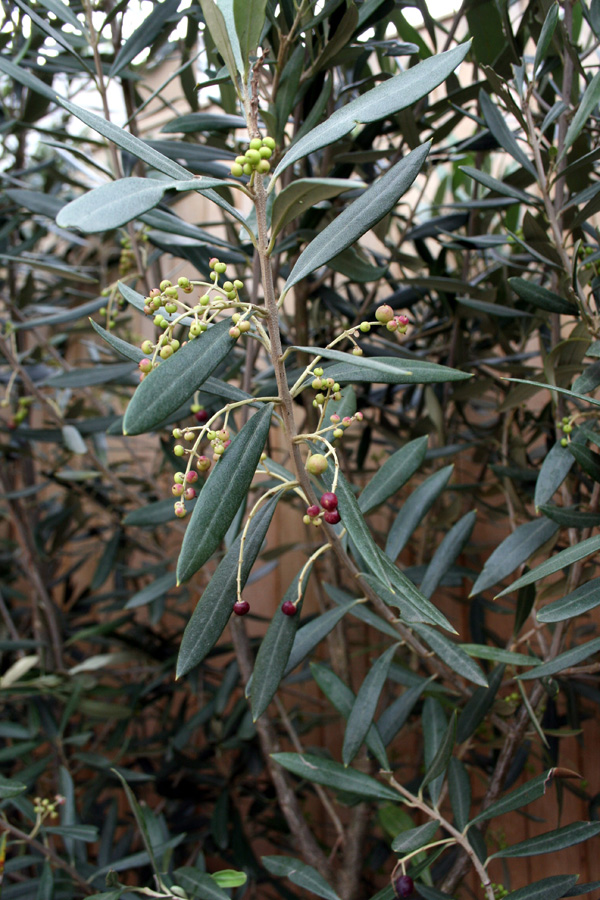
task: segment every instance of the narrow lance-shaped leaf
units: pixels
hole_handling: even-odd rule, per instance
[[[382,600],[388,605],[399,609],[402,618],[405,622],[412,623],[422,622],[426,624],[437,624],[448,628],[448,622],[432,603],[424,597],[420,597],[417,588],[412,586],[413,590],[399,590],[395,583],[392,588],[385,585],[377,578],[368,573],[362,573],[362,578],[377,595]],[[409,579],[397,570],[406,580],[406,585],[412,585]]]
[[[453,713],[442,742],[434,758],[428,766],[420,788],[421,792],[428,785],[444,774],[450,760],[456,737],[457,709]]]
[[[544,287],[519,277],[511,277],[508,282],[512,288],[520,298],[536,307],[552,312],[568,314],[577,316],[579,312],[576,305]]]
[[[424,690],[426,690],[431,680],[427,679],[407,690],[394,701],[381,715],[377,723],[377,728],[380,734],[384,746],[388,745],[403,727]]]
[[[285,615],[282,611],[283,604],[287,602],[297,603],[300,572],[290,584],[281,603],[272,618],[266,633],[262,641],[255,661],[250,692],[250,699],[253,721],[257,720],[267,708],[274,696],[284,675],[299,624],[302,602],[297,604],[295,616]],[[311,570],[304,573],[303,587],[304,591]]]
[[[429,645],[439,658],[443,660],[452,670],[476,684],[487,687],[487,682],[481,670],[461,648],[446,637],[428,626],[414,624],[413,628]]]
[[[471,379],[472,375],[453,368],[422,360],[396,358],[390,357],[351,357],[347,354],[339,354],[348,360],[329,367],[325,370],[325,376],[333,378],[341,384],[349,384],[357,382],[365,382],[399,384],[415,384],[446,383]],[[321,354],[326,357],[335,351],[328,351]],[[318,352],[313,348],[313,353]]]
[[[482,571],[476,580],[471,591],[470,596],[483,592],[508,576],[557,533],[559,527],[553,522],[542,516],[518,527],[496,548],[486,562]]]
[[[167,181],[132,176],[116,180],[87,192],[80,197],[62,207],[56,218],[57,224],[65,228],[74,227],[87,234],[103,232],[117,228],[139,217],[159,204],[168,190],[186,191],[197,190],[201,188],[209,189],[225,184],[221,179],[198,177],[192,181],[173,180]]]
[[[262,856],[262,861],[266,869],[273,875],[286,877],[295,884],[307,891],[326,900],[340,900],[339,896],[313,867],[308,865],[297,859],[280,855],[274,856]]]
[[[150,13],[120,48],[110,69],[109,77],[113,78],[120,74],[127,65],[142,51],[151,45],[159,35],[170,18],[176,15],[179,4],[178,0],[164,0],[156,4]]]
[[[502,596],[508,593],[519,589],[525,585],[534,583],[545,577],[554,573],[600,550],[600,535],[596,535],[560,552],[524,575],[496,596]]]
[[[428,436],[423,436],[410,442],[390,456],[378,470],[361,493],[357,503],[364,516],[397,492],[410,478],[417,470],[425,458],[428,441]]]
[[[330,178],[302,178],[295,180],[278,194],[273,204],[271,219],[271,230],[273,235],[278,234],[289,222],[298,217],[317,203],[337,196],[345,191],[361,189],[368,187],[365,183],[357,180]]]
[[[96,333],[114,349],[119,354],[137,363],[146,356],[141,349],[132,345],[120,338],[112,334],[90,318],[89,321]]]
[[[438,625],[451,633],[457,633],[447,618],[437,609],[433,603],[424,596],[402,570],[395,565],[383,551],[378,548],[379,559],[382,567],[389,580],[393,592],[401,598],[398,604],[402,609],[402,601],[407,602],[419,612],[419,620]],[[392,603],[391,598],[383,598]]]
[[[348,766],[355,756],[364,740],[373,720],[380,695],[388,675],[389,668],[399,644],[395,644],[388,648],[372,666],[362,683],[355,700],[346,728],[342,751],[342,757],[344,765]]]
[[[564,896],[568,896],[566,892],[575,885],[578,879],[578,875],[562,875],[560,876],[551,876],[535,882],[517,890],[505,895],[505,900],[558,900]]]
[[[241,531],[220,563],[203,593],[185,629],[177,661],[177,678],[181,677],[201,662],[210,651],[222,633],[230,618],[237,595],[237,577],[239,554],[242,536]],[[247,532],[241,570],[241,587],[246,583],[252,567],[260,551],[273,516],[279,496],[279,493],[268,501],[253,518]]]
[[[392,842],[392,851],[402,856],[409,854],[432,842],[440,826],[438,821],[434,820],[412,829],[400,833]]]
[[[600,101],[600,73],[596,73],[587,86],[581,100],[578,108],[570,124],[565,137],[565,141],[562,153],[560,159],[564,156],[581,132],[584,126],[594,109]]]
[[[199,0],[204,20],[214,43],[226,66],[234,85],[237,83],[237,73],[243,74],[243,66],[237,66],[241,60],[237,36],[232,28],[232,34],[235,38],[237,54],[234,53],[227,26],[222,12],[215,0]]]
[[[187,401],[231,351],[234,341],[229,334],[230,322],[223,320],[195,339],[189,341],[175,353],[147,375],[136,390],[127,408],[123,423],[123,434],[128,435],[141,434],[151,430]]]
[[[537,173],[534,165],[521,148],[516,139],[506,124],[505,116],[498,108],[486,92],[481,90],[479,96],[480,106],[487,125],[498,144],[537,180]]]
[[[521,680],[530,680],[547,677],[561,672],[565,669],[575,666],[600,651],[600,638],[596,638],[561,654],[553,659],[534,668],[528,672],[515,676]]]
[[[549,604],[535,613],[539,622],[553,622],[564,621],[587,612],[600,604],[600,577],[580,586],[574,591],[562,598]]]
[[[289,149],[274,172],[274,179],[293,163],[307,155],[333,143],[351,132],[357,124],[377,121],[408,107],[430,93],[447,78],[462,61],[468,52],[470,44],[464,43],[446,52],[430,58],[382,83],[334,112],[326,121],[314,128]]]
[[[315,783],[324,785],[332,789],[356,795],[366,800],[398,801],[399,795],[396,791],[362,772],[344,766],[336,762],[308,753],[297,754],[297,753],[282,752],[272,754],[272,759],[299,777]]]
[[[389,558],[395,561],[410,538],[427,513],[446,486],[453,470],[453,465],[449,465],[430,476],[415,489],[403,504],[399,513],[396,517],[389,532],[385,550]]]
[[[284,293],[312,272],[329,261],[355,242],[390,211],[416,178],[432,145],[428,142],[410,153],[391,168],[320,233],[311,242],[300,255],[284,286]]]
[[[266,0],[233,0],[233,11],[236,30],[242,58],[245,68],[245,74],[247,74],[251,56],[255,55],[260,39],[265,20]]]
[[[285,669],[284,676],[290,673],[331,631],[335,626],[360,600],[356,600],[337,608],[329,610],[301,627],[296,633],[289,658]]]
[[[520,808],[532,802],[545,794],[548,788],[552,783],[554,776],[563,774],[554,768],[548,770],[512,791],[504,797],[490,805],[471,820],[470,824],[496,817]],[[567,770],[563,770],[568,774],[573,775]]]
[[[600,833],[600,822],[583,822],[579,821],[546,833],[503,849],[492,855],[489,859],[527,857],[548,853],[554,853],[592,838]]]
[[[510,197],[527,205],[538,205],[539,199],[511,185],[497,179],[487,173],[469,166],[459,166],[460,170],[475,181],[492,191]]]
[[[332,670],[321,664],[311,662],[310,669],[314,680],[338,712],[347,720],[351,714],[356,698],[354,693]],[[389,764],[383,743],[377,727],[373,723],[368,729],[365,739],[366,745],[384,770],[389,770]]]
[[[471,789],[470,778],[462,761],[453,756],[449,762],[447,775],[449,796],[456,827],[461,831],[465,828],[468,823],[471,803]]]
[[[458,722],[457,731],[457,742],[462,743],[470,737],[478,727],[493,704],[497,693],[502,683],[505,667],[501,664],[495,667],[488,679],[488,688],[479,687],[473,694],[461,712]]]
[[[233,439],[207,479],[201,493],[201,499],[196,505],[185,533],[177,565],[178,584],[186,581],[209,559],[225,535],[241,503],[245,498],[257,468],[268,435],[273,407],[270,403],[253,415]]]
[[[559,4],[555,2],[550,6],[542,27],[535,54],[533,72],[536,73],[544,60],[551,43],[552,39],[559,17]]]
[[[462,517],[448,532],[435,552],[428,566],[420,586],[420,591],[425,597],[430,598],[443,577],[453,564],[469,539],[475,524],[477,513],[473,510]]]
[[[427,771],[436,757],[447,733],[448,725],[442,705],[437,698],[427,696],[424,701],[421,719],[424,739],[424,757],[425,773]],[[443,772],[438,772],[434,779],[430,780],[429,792],[433,805],[437,805],[443,784]]]
[[[393,377],[400,375],[413,375],[410,366],[412,362],[397,360],[387,357],[353,357],[346,353],[332,349],[306,346],[297,346],[293,349],[326,359],[330,359],[344,363],[351,363],[356,369],[365,370],[365,374],[369,375],[369,380],[376,381],[378,375],[388,375]]]

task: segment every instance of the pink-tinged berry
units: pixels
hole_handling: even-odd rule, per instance
[[[414,883],[412,878],[407,875],[401,875],[394,881],[394,887],[397,897],[403,900],[412,896],[414,891]]]
[[[197,469],[202,472],[208,471],[211,466],[211,461],[205,456],[202,455],[198,457],[196,464]]]
[[[364,414],[360,411],[358,411],[355,415],[356,420],[358,421],[362,421],[364,418]]]
[[[197,423],[203,424],[207,421],[209,417],[207,411],[202,409],[194,413]]]
[[[177,497],[181,496],[182,495],[184,491],[184,487],[183,485],[179,483],[175,483],[172,487],[172,494]]]
[[[190,501],[196,498],[196,491],[193,487],[189,487],[185,489],[184,494],[184,499]]]
[[[315,504],[316,505],[312,505],[307,508],[306,512],[309,517],[315,517],[319,515],[320,514],[320,510],[319,506]]]
[[[394,312],[392,308],[388,305],[383,305],[376,310],[375,315],[376,320],[382,324],[385,324],[392,320],[394,316]]]
[[[398,327],[398,323],[397,320],[393,319],[392,320],[386,323],[386,329],[391,332],[392,332],[396,331]]]
[[[281,609],[282,613],[287,616],[294,616],[297,611],[296,605],[290,600],[287,600],[282,603]]]
[[[321,495],[320,501],[321,505],[325,510],[330,511],[337,509],[338,505],[338,499],[336,494],[332,492],[326,492]]]
[[[214,269],[216,264],[219,262],[218,258],[214,257],[209,260],[209,267],[212,269]]]
[[[157,288],[153,288],[149,293],[149,297],[153,299],[160,297],[160,290]]]
[[[352,424],[352,418],[347,416],[342,419],[342,425],[347,428],[348,427]]]
[[[324,512],[323,517],[326,523],[332,525],[338,524],[341,520],[340,513],[336,510],[328,511]]]
[[[340,416],[336,413],[335,413],[330,416],[330,421],[335,424],[339,423],[341,420]]]
[[[190,484],[196,483],[198,480],[198,474],[192,470],[191,470],[186,473],[185,477],[185,481]]]
[[[152,360],[145,358],[147,359],[142,359],[139,363],[139,368],[141,372],[145,374],[149,373],[152,369]]]
[[[234,604],[233,609],[234,614],[239,616],[243,616],[247,614],[250,608],[248,601],[243,600],[239,600]]]
[[[306,463],[306,468],[309,473],[317,476],[322,474],[328,469],[328,460],[321,454],[313,454],[308,459]]]
[[[175,503],[174,510],[176,517],[183,518],[188,514],[183,503]]]
[[[236,326],[234,326],[229,329],[229,336],[235,339],[239,338],[241,334],[240,329]]]

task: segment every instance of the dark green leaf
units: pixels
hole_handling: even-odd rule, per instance
[[[537,180],[537,174],[535,166],[527,156],[506,124],[506,117],[493,102],[488,94],[482,90],[479,95],[479,103],[488,128],[500,146]]]
[[[246,74],[250,65],[251,57],[255,55],[260,39],[265,20],[266,0],[233,0],[233,15],[242,58]]]
[[[284,675],[289,674],[314,648],[335,626],[360,600],[356,600],[351,603],[327,611],[300,628],[296,634]]]
[[[377,578],[367,573],[362,573],[362,578],[378,596],[382,600],[388,605],[399,609],[402,619],[408,623],[423,622],[427,624],[437,624],[447,628],[449,624],[445,618],[430,601],[420,595],[418,590],[403,573],[397,570],[406,581],[403,590],[399,590],[397,584],[393,584],[393,589],[385,585]]]
[[[325,122],[314,128],[288,150],[274,172],[274,179],[297,160],[335,142],[351,132],[358,123],[369,123],[385,118],[415,103],[444,81],[462,61],[469,49],[469,44],[462,44],[445,53],[430,58],[382,83],[334,112]]]
[[[110,78],[116,77],[141,52],[151,45],[160,34],[170,18],[175,18],[179,4],[178,0],[163,0],[154,6],[153,10],[143,21],[126,41],[122,44],[110,69],[109,74]]]
[[[541,622],[552,622],[565,621],[587,612],[600,604],[600,577],[580,586],[574,591],[562,598],[549,604],[536,612],[537,619]]]
[[[549,661],[537,666],[528,672],[515,676],[521,680],[531,680],[537,678],[542,678],[559,673],[565,669],[575,666],[579,663],[600,651],[600,638],[597,638],[563,653]]]
[[[311,273],[329,261],[355,242],[391,210],[416,178],[430,149],[430,143],[426,143],[409,154],[393,166],[376,182],[356,200],[342,211],[338,216],[317,235],[299,256],[284,286],[284,293]]]
[[[477,658],[484,659],[499,663],[516,666],[531,665],[536,665],[542,663],[537,657],[521,653],[505,650],[502,648],[478,644],[462,643],[461,647],[469,656],[473,656]]]
[[[429,681],[425,680],[423,682],[412,687],[407,690],[390,705],[381,715],[377,724],[377,728],[381,736],[382,741],[385,747],[390,743],[406,722],[423,691],[427,688]]]
[[[137,388],[127,408],[123,423],[123,434],[128,435],[141,434],[151,430],[187,401],[231,351],[234,341],[229,334],[230,323],[225,319],[194,340],[189,341],[170,357],[149,373]]]
[[[532,802],[545,794],[547,789],[552,783],[555,769],[549,769],[514,790],[489,806],[478,814],[471,820],[470,824],[496,817],[520,808]]]
[[[420,791],[437,779],[442,777],[446,770],[450,760],[456,739],[457,710],[455,710],[452,715],[445,734],[432,760],[426,764],[426,772],[421,785]]]
[[[392,851],[402,856],[409,854],[432,842],[439,828],[439,822],[435,820],[409,830],[401,832],[392,842]]]
[[[318,202],[335,197],[346,191],[359,189],[367,186],[363,181],[333,178],[301,178],[295,180],[278,194],[273,204],[271,220],[271,234],[276,235],[292,220],[302,215]]]
[[[424,761],[425,773],[427,771],[436,757],[447,733],[448,725],[442,705],[435,697],[427,696],[424,702],[421,720],[424,740]],[[433,805],[437,806],[444,780],[443,770],[430,782],[429,792]]]
[[[90,319],[90,323],[97,334],[113,348],[120,355],[137,363],[146,356],[141,349],[132,345],[120,338],[112,334],[101,326],[97,324],[94,320]]]
[[[81,388],[99,385],[117,381],[122,382],[124,377],[132,373],[134,367],[129,363],[117,363],[115,364],[100,365],[89,368],[83,368],[66,371],[46,379],[45,384],[50,387],[65,388]]]
[[[477,513],[473,510],[462,517],[448,532],[435,552],[427,568],[423,579],[420,585],[420,591],[425,597],[430,598],[443,577],[453,564],[470,537],[476,521]]]
[[[588,446],[570,441],[567,449],[574,457],[584,471],[596,482],[600,482],[600,455],[591,450]]]
[[[214,466],[201,492],[201,501],[196,504],[184,536],[177,566],[178,584],[187,581],[214,553],[230,526],[240,505],[246,496],[258,465],[269,431],[273,405],[265,404],[262,409],[253,415],[233,439],[218,463]]]
[[[341,384],[360,382],[403,384],[445,383],[466,380],[472,377],[469,373],[438,364],[420,360],[395,359],[391,357],[351,357],[347,354],[341,354],[337,351],[321,351],[322,357],[331,358],[336,353],[336,360],[345,357],[347,361],[328,367],[325,372],[327,377],[332,377]],[[313,348],[312,353],[319,352]]]
[[[448,620],[435,606],[432,602],[425,598],[403,571],[396,566],[383,551],[379,549],[379,557],[382,568],[387,576],[393,592],[399,596],[398,604],[402,610],[402,602],[409,604],[410,608],[417,611],[420,619],[439,625],[450,632],[457,633]],[[386,601],[392,602],[391,596]]]
[[[533,196],[491,176],[487,173],[469,166],[461,166],[460,169],[469,177],[496,193],[504,195],[528,205],[534,205],[539,202],[538,198]]]
[[[275,694],[286,669],[300,620],[301,602],[297,604],[297,613],[293,616],[285,615],[281,610],[281,603],[273,616],[259,649],[254,667],[250,692],[250,698],[253,720],[257,720],[267,708]],[[300,573],[293,580],[284,597],[282,603],[288,601],[297,602]],[[309,572],[305,572],[303,583],[303,590],[308,580]]]
[[[26,320],[22,322],[16,322],[13,326],[15,330],[29,330],[44,326],[48,326],[61,325],[67,322],[73,321],[95,312],[102,307],[106,305],[106,298],[100,297],[89,302],[67,310],[63,312]]]
[[[550,7],[544,21],[536,49],[533,72],[536,73],[546,57],[559,17],[559,4],[555,1]]]
[[[502,683],[505,668],[502,664],[495,667],[489,676],[487,688],[480,687],[473,694],[461,712],[458,722],[457,731],[457,742],[462,743],[470,737],[476,730],[493,704],[497,693]]]
[[[288,878],[295,884],[318,897],[323,897],[327,900],[340,900],[338,894],[330,887],[322,876],[312,867],[290,856],[261,856],[264,868],[273,875],[278,875]]]
[[[596,535],[560,552],[524,575],[497,595],[502,596],[520,588],[525,585],[535,583],[541,579],[558,571],[600,550],[600,535]]]
[[[175,519],[174,508],[174,501],[170,499],[154,502],[134,510],[126,515],[123,520],[123,524],[127,526],[146,527],[153,527]]]
[[[356,699],[353,691],[330,669],[318,663],[311,663],[310,667],[313,678],[328,699],[339,713],[347,720],[351,713]],[[376,725],[370,725],[365,738],[365,742],[368,748],[378,761],[383,770],[390,769],[383,743]]]
[[[265,856],[261,857],[264,866],[273,875],[285,877],[303,889],[327,900],[340,900],[338,894],[331,888],[320,874],[312,867],[297,859],[281,855]]]
[[[408,443],[386,460],[371,479],[361,493],[358,502],[361,512],[365,515],[397,492],[419,468],[425,457],[429,437],[425,435]]]
[[[349,765],[356,755],[365,738],[373,720],[380,695],[388,675],[389,668],[399,644],[395,644],[388,648],[371,667],[361,685],[352,708],[345,731],[342,753],[342,758],[345,766]]]
[[[568,128],[565,138],[564,146],[559,161],[563,157],[579,135],[594,109],[598,104],[600,100],[600,73],[596,73],[587,86],[581,99],[578,107]]]
[[[439,496],[445,488],[455,466],[449,465],[430,476],[414,490],[402,506],[400,512],[396,517],[389,532],[385,550],[390,559],[396,560],[399,555]]]
[[[486,562],[482,571],[473,585],[470,596],[483,592],[505,578],[513,572],[557,533],[560,527],[543,516],[520,526],[502,542],[493,552]]]
[[[564,875],[562,876],[551,876],[530,884],[524,887],[505,895],[505,900],[558,900],[565,895],[566,891],[575,886],[578,876]]]
[[[36,191],[19,188],[5,190],[5,194],[18,205],[24,207],[28,210],[39,215],[45,215],[53,220],[65,202],[58,197],[45,194],[40,191]]]
[[[595,527],[600,525],[600,514],[596,513],[581,511],[574,507],[559,507],[549,504],[543,504],[539,507],[539,511],[563,527],[583,529]]]
[[[469,776],[462,761],[453,756],[450,760],[447,773],[449,797],[454,817],[455,826],[462,832],[469,821],[469,817],[471,802],[471,785]]]
[[[459,645],[455,644],[446,637],[428,626],[414,624],[413,628],[431,648],[451,669],[470,681],[484,687],[489,686],[481,670],[462,649]]]
[[[130,609],[145,605],[163,596],[176,586],[176,577],[174,572],[168,572],[145,587],[135,593],[126,603],[125,608]],[[172,506],[171,501],[167,501]]]
[[[72,453],[80,455],[84,455],[87,454],[87,447],[80,433],[76,427],[72,425],[64,425],[61,430],[65,447]]]
[[[0,800],[9,799],[18,796],[27,790],[27,785],[13,779],[9,779],[4,776],[0,776]]]
[[[233,21],[229,29],[222,11],[214,0],[200,0],[203,17],[211,37],[220,55],[223,59],[234,85],[237,83],[237,73],[244,74],[244,69],[241,59],[239,44]],[[235,53],[229,35],[235,39]],[[233,18],[233,9],[230,3],[231,20]]]
[[[568,314],[577,316],[579,312],[577,308],[574,304],[555,293],[537,284],[519,277],[510,277],[509,283],[514,291],[520,298],[536,307],[552,312]]]
[[[181,677],[201,662],[210,651],[222,633],[231,615],[237,594],[237,577],[239,554],[243,532],[241,532],[226,553],[203,593],[186,627],[178,657],[176,677]],[[264,505],[254,517],[248,529],[244,546],[244,553],[241,570],[241,582],[242,588],[247,580],[253,565],[261,549],[279,497],[279,493]]]
[[[208,189],[224,184],[221,179],[204,178],[199,176],[192,181],[175,180],[169,181],[136,177],[123,178],[91,190],[62,208],[55,219],[60,227],[74,227],[85,233],[99,233],[117,228],[139,217],[160,203],[167,190],[189,191],[202,188]]]
[[[567,449],[562,447],[558,440],[552,447],[544,459],[536,481],[534,500],[536,510],[541,508],[554,494],[574,464],[574,459]]]
[[[366,800],[389,800],[397,802],[399,797],[398,793],[391,788],[378,782],[362,772],[348,768],[336,762],[312,754],[304,753],[300,754],[283,752],[272,754],[272,758],[289,771],[301,778],[316,783],[324,785],[332,789],[356,795]]]
[[[489,859],[524,857],[556,852],[587,840],[600,833],[600,822],[575,822],[561,828],[537,836],[501,850],[492,855]]]
[[[66,838],[86,842],[94,842],[98,840],[98,828],[95,826],[74,824],[66,826],[44,826],[44,832],[48,834],[56,834]]]
[[[247,126],[243,117],[218,113],[201,112],[188,114],[173,119],[161,128],[161,133],[199,133],[217,131],[230,131]]]
[[[229,894],[224,891],[213,876],[202,872],[190,866],[186,866],[176,870],[174,874],[177,880],[178,885],[191,892],[194,898],[201,900],[230,900]]]

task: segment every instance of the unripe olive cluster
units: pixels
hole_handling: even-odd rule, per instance
[[[569,443],[571,434],[573,430],[573,424],[571,418],[565,415],[558,424],[558,429],[562,431],[565,436],[560,441],[562,447],[567,447]]]
[[[236,177],[240,177],[244,174],[249,176],[254,172],[264,175],[270,171],[270,165],[269,160],[276,146],[274,139],[268,136],[264,138],[253,138],[250,142],[247,150],[244,155],[237,156],[231,167],[231,174]]]
[[[8,423],[9,429],[14,430],[16,427],[24,422],[28,415],[30,407],[33,402],[33,397],[27,396],[23,396],[18,398],[17,408]],[[7,396],[1,403],[1,407],[5,408],[10,406],[10,401]]]

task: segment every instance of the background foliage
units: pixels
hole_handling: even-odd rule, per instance
[[[577,746],[593,746],[598,694],[594,609],[600,602],[594,558],[600,546],[598,388],[598,132],[600,5],[595,2],[468,2],[445,21],[433,21],[424,2],[419,32],[406,21],[404,0],[211,3],[179,8],[180,3],[114,4],[19,0],[3,6],[2,45],[2,381],[5,389],[1,474],[3,494],[1,735],[3,898],[183,896],[392,898],[391,874],[400,859],[424,898],[593,896],[600,886],[593,850],[583,865],[565,849],[597,835],[597,771],[572,772]],[[200,514],[191,519],[212,560],[180,588],[175,581],[190,560],[170,495],[176,459],[172,427],[195,425],[192,402],[212,413],[245,395],[281,398],[281,377],[293,385],[314,353],[373,315],[382,303],[410,317],[406,337],[377,326],[356,334],[360,359],[347,338],[322,363],[342,387],[343,414],[363,413],[338,446],[343,474],[336,488],[349,538],[315,561],[302,615],[284,619],[278,606],[323,537],[301,523],[306,505],[291,491],[253,520],[252,627],[238,619],[215,644],[228,618],[243,517],[260,494],[295,464],[283,430],[272,420],[267,461],[249,493],[224,475],[211,496],[221,528],[207,530]],[[139,344],[157,332],[140,312],[146,294],[168,276],[206,279],[215,255],[245,284],[244,299],[260,304],[269,284],[252,239],[267,211],[241,195],[228,168],[245,148],[256,108],[235,96],[248,77],[259,96],[261,130],[275,139],[271,269],[276,291],[289,288],[279,319],[287,372],[250,337],[230,344],[179,398],[171,372],[189,368],[189,344],[151,374],[163,380],[157,419],[137,427],[147,402],[133,400],[125,439],[121,418],[138,382]],[[252,475],[269,424],[264,413],[233,413],[241,475]],[[317,418],[309,378],[293,404],[299,431],[314,432]],[[368,92],[402,71],[404,80],[386,102]],[[228,181],[207,199],[195,177]],[[513,841],[526,816],[528,838]],[[541,854],[534,870],[519,862]],[[546,793],[550,804],[527,807]]]

